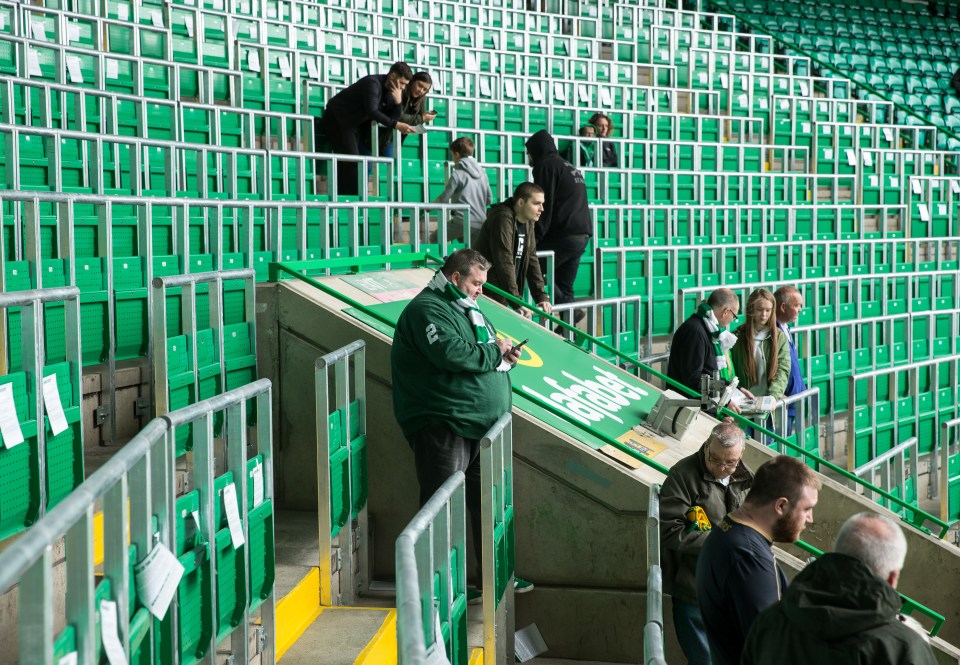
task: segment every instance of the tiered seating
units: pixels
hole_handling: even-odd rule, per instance
[[[822,63],[825,75],[832,67],[862,85],[867,98],[872,93],[908,109],[896,109],[897,123],[923,124],[925,120],[956,133],[960,127],[960,101],[950,85],[960,47],[960,28],[955,17],[931,15],[924,3],[889,2],[885,0],[848,0],[819,8],[814,14],[801,2],[769,2],[765,0],[721,0],[715,4],[749,20]],[[954,149],[960,144],[956,136],[939,135],[936,147]]]

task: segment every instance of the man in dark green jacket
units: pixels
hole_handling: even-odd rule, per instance
[[[497,339],[495,330],[476,305],[491,264],[479,253],[470,249],[461,249],[451,255],[429,283],[405,308],[398,321],[391,353],[394,414],[414,453],[421,507],[454,472],[463,471],[466,476],[466,506],[471,514],[474,548],[480,563],[480,485],[479,441],[493,424],[511,408],[511,383],[508,373],[521,353],[508,339]]]
[[[534,302],[547,313],[551,313],[551,306],[545,291],[545,286],[539,262],[536,257],[536,234],[535,227],[544,209],[544,189],[533,183],[521,183],[514,191],[513,197],[490,208],[485,221],[473,242],[473,248],[492,261],[489,277],[490,283],[518,298],[522,298],[524,279],[529,285]],[[531,310],[510,304],[528,318],[532,316]],[[487,293],[488,297],[505,304],[505,300],[497,295]]]
[[[710,665],[711,659],[705,630],[697,599],[695,576],[698,556],[713,524],[740,507],[752,483],[753,473],[742,460],[747,438],[739,426],[731,423],[721,423],[715,427],[698,452],[679,461],[670,470],[660,492],[660,524],[664,591],[672,596],[672,611],[677,638],[689,665]]]
[[[849,518],[839,530],[834,553],[826,554],[799,573],[780,600],[757,617],[748,635],[741,660],[742,665],[828,663],[832,665],[934,665],[936,660],[920,625],[898,614],[901,602],[895,589],[906,555],[907,543],[900,527],[888,518],[875,513],[864,512]]]

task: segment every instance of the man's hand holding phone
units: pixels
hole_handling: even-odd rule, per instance
[[[512,364],[517,362],[522,352],[522,348],[530,339],[526,339],[514,346],[511,341],[507,339],[498,339],[497,343],[501,350],[504,360]]]

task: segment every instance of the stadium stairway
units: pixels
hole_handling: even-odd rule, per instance
[[[549,647],[548,657],[611,662],[639,662],[642,652],[641,628],[646,605],[646,542],[647,502],[651,485],[663,481],[660,463],[667,467],[697,449],[714,421],[701,414],[680,440],[653,435],[630,436],[654,404],[659,391],[624,371],[562,341],[560,337],[486,301],[482,307],[502,332],[511,337],[532,339],[514,376],[514,418],[513,422],[516,572],[537,585],[534,592],[516,597],[516,628],[535,622]],[[261,371],[275,382],[278,397],[274,403],[279,451],[276,456],[277,498],[284,511],[278,518],[278,597],[297,580],[315,576],[315,547],[303,544],[303,533],[313,532],[317,501],[315,432],[311,420],[293,416],[315,409],[315,395],[302,387],[313,382],[314,362],[323,354],[359,338],[367,345],[366,374],[371,576],[375,580],[391,580],[394,573],[394,541],[416,510],[416,487],[411,455],[392,417],[379,417],[392,409],[389,365],[390,321],[400,314],[403,302],[426,283],[433,271],[408,262],[409,268],[355,275],[329,275],[306,281],[290,278],[258,287],[258,347]],[[905,524],[911,555],[899,590],[947,618],[935,643],[944,662],[956,662],[960,612],[953,600],[960,560],[955,549],[928,533]],[[882,509],[842,483],[827,477],[813,524],[803,536],[815,548],[828,549],[841,523],[854,512]],[[625,406],[601,412],[590,427],[577,426],[575,413],[559,414],[577,385],[603,379],[623,390]],[[280,661],[297,663],[299,640],[319,640],[325,624],[344,619],[330,614],[310,632],[305,628]],[[790,546],[777,553],[792,576],[808,553]],[[775,453],[752,442],[745,457],[754,468]],[[668,663],[680,653],[666,612],[666,650]],[[652,466],[621,450],[618,441],[647,449]],[[301,609],[301,616],[324,616],[313,590],[307,594],[313,607]],[[284,528],[299,539],[299,554],[284,550]],[[369,634],[376,621],[369,610],[358,610]],[[318,264],[286,263],[292,275]],[[289,514],[306,527],[284,526]],[[388,607],[392,601],[372,598],[373,607]],[[389,614],[373,633],[389,630]]]

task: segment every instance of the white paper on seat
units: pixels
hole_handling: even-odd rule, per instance
[[[28,75],[35,77],[39,77],[43,75],[40,65],[39,53],[34,49],[27,47],[27,53]]]
[[[105,75],[106,79],[111,80],[119,78],[119,62],[115,60],[109,59],[105,59]]]
[[[893,142],[894,138],[893,134],[892,129],[888,127],[883,127],[883,133],[884,137],[887,142]]]
[[[162,543],[158,543],[145,558],[134,566],[134,571],[137,596],[150,613],[159,620],[163,620],[184,573],[184,568],[175,555]]]
[[[534,102],[544,102],[544,96],[541,84],[537,82],[532,82],[529,86],[529,91]]]
[[[850,166],[857,166],[856,151],[852,149],[846,149],[847,164]]]
[[[790,108],[790,104],[789,100],[784,99],[780,99],[779,106],[781,110],[789,110]]]
[[[878,187],[879,185],[879,176],[875,175],[870,175],[869,178],[869,183],[871,187]]]
[[[946,216],[947,214],[947,205],[945,204],[938,204],[938,216]]]
[[[194,35],[194,27],[193,18],[190,14],[184,16],[183,21],[188,37],[192,39]]]
[[[164,28],[163,16],[160,10],[152,10],[151,13],[151,22],[154,27],[159,28]]]
[[[44,25],[42,21],[31,21],[30,27],[31,29],[31,33],[34,39],[40,41],[47,41],[47,37]]]
[[[960,180],[954,179],[950,181],[951,189],[954,194],[960,194]]]
[[[83,78],[80,61],[79,57],[73,56],[66,56],[66,64],[68,72],[68,76],[71,83],[83,83]]]
[[[688,63],[689,61],[689,52],[686,50],[681,50],[679,53],[679,58],[681,63]]]
[[[276,5],[268,5],[266,13],[268,19],[276,19],[278,15]]]
[[[899,183],[899,178],[892,176],[891,176],[889,180],[889,186],[894,188],[898,188],[900,186]]]
[[[75,23],[71,22],[67,24],[67,42],[68,44],[79,40],[80,36],[80,26]]]
[[[705,72],[698,72],[698,81],[699,85],[706,86],[709,84],[709,75]]]
[[[242,523],[239,513],[238,499],[235,484],[231,483],[223,488],[222,492],[223,504],[227,519],[232,543],[235,550],[244,545],[245,540]]]
[[[480,92],[483,97],[487,98],[491,97],[491,89],[490,80],[486,77],[479,77],[479,84]]]
[[[737,103],[739,107],[747,107],[749,102],[749,97],[745,94],[737,96]]]
[[[118,19],[122,21],[127,21],[129,18],[129,9],[128,5],[124,3],[117,4],[117,9]]]
[[[801,122],[801,132],[805,134],[809,134],[811,131],[811,123],[807,122],[803,122],[802,124]]]
[[[759,77],[757,80],[757,87],[762,90],[767,90],[769,86],[768,78],[764,77]]]
[[[798,84],[799,89],[802,96],[809,96],[809,87],[805,81],[799,81]]]
[[[118,635],[118,628],[117,607],[115,602],[103,599],[100,603],[101,640],[110,665],[127,665],[127,660]]]
[[[659,59],[665,63],[670,63],[670,52],[666,49],[659,49]]]
[[[288,57],[285,55],[280,55],[277,62],[283,77],[288,79],[292,78],[292,72],[290,63]]]
[[[861,153],[862,161],[865,166],[872,166],[873,164],[872,154],[866,150]]]
[[[316,61],[312,58],[308,57],[305,62],[309,77],[313,79],[320,79],[319,70]]]
[[[729,79],[727,73],[719,73],[719,79],[720,87],[726,89],[729,85]]]
[[[2,13],[0,13],[0,30],[5,30],[6,26],[6,15]]]
[[[931,220],[930,213],[926,205],[919,205],[918,209],[921,221],[928,222]]]
[[[562,102],[566,101],[567,97],[565,84],[557,82],[558,83],[554,83],[554,96],[555,100]]]
[[[504,80],[505,93],[505,97],[516,100],[517,95],[517,91],[515,82],[513,78],[508,78]]]
[[[254,72],[260,72],[261,70],[259,55],[256,50],[249,50],[247,58],[247,65],[250,70]]]
[[[50,421],[50,424],[53,435],[57,436],[68,428],[68,424],[66,420],[60,397],[56,373],[43,377],[42,386],[44,409]]]
[[[761,110],[767,110],[769,106],[767,98],[763,97],[761,97],[756,101],[758,101],[758,105]]]
[[[608,87],[602,86],[600,88],[600,97],[602,105],[609,107],[613,106],[613,97]]]
[[[577,84],[577,90],[578,98],[581,103],[586,103],[590,102],[590,95],[586,85],[584,84]]]
[[[829,148],[825,148],[827,149],[823,149],[823,158],[826,160],[832,160],[834,157],[833,149]]]
[[[78,665],[78,654],[75,650],[65,655],[58,660],[58,665]]]
[[[255,508],[264,502],[264,491],[263,464],[258,462],[250,471],[250,476],[253,486],[253,507]]]
[[[24,439],[16,410],[12,384],[7,383],[0,385],[0,434],[2,434],[4,446],[9,449],[24,442]]]

